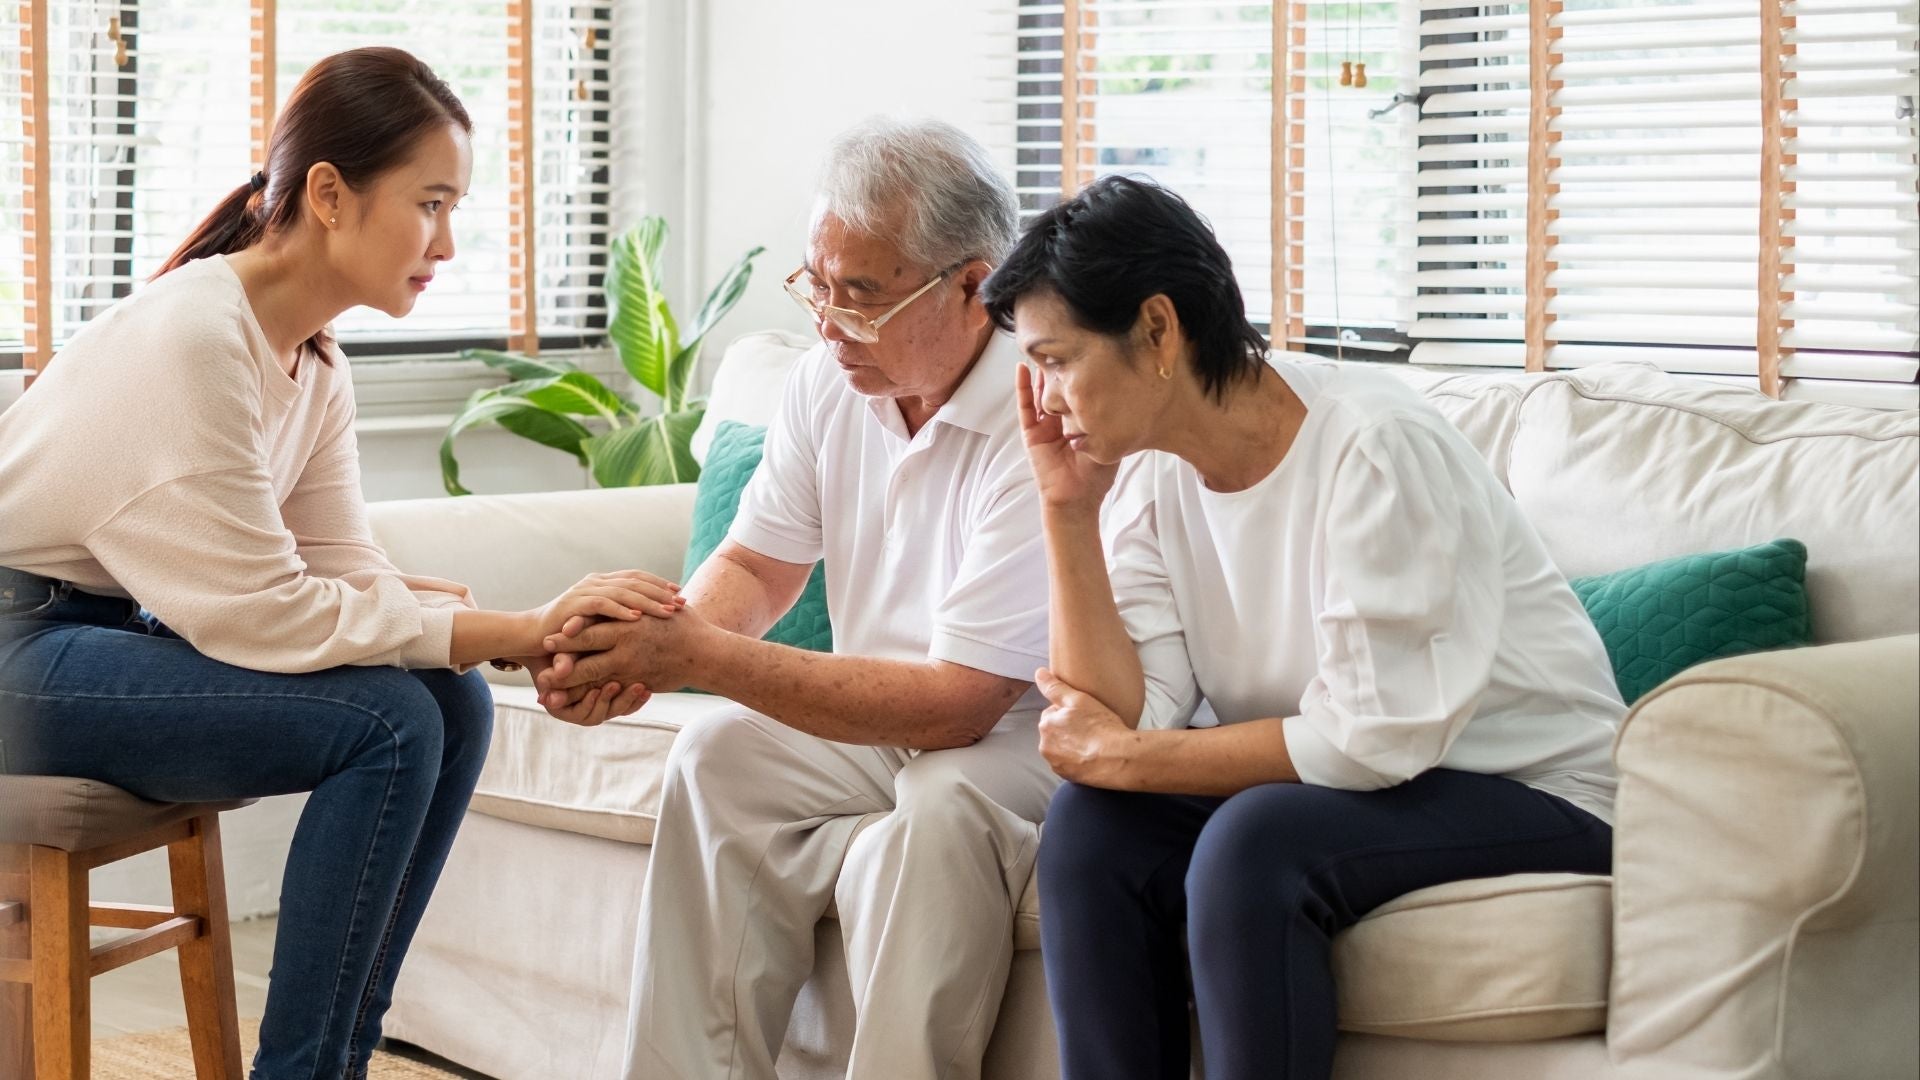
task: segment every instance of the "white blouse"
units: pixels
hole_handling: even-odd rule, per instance
[[[1126,463],[1107,508],[1107,544],[1114,593],[1147,675],[1142,729],[1202,726],[1280,716],[1291,761],[1304,782],[1347,789],[1387,788],[1435,767],[1506,776],[1560,796],[1610,822],[1616,781],[1609,752],[1624,707],[1599,635],[1532,528],[1473,447],[1418,393],[1391,375],[1329,364],[1276,363],[1275,368],[1307,405],[1307,418],[1285,458],[1267,477],[1239,493],[1211,492],[1190,465],[1167,453],[1145,453]]]

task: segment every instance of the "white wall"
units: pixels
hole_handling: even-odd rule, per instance
[[[717,343],[770,326],[808,332],[810,324],[781,290],[781,282],[801,261],[812,188],[826,145],[841,131],[867,115],[929,116],[950,121],[983,141],[1012,168],[1012,3],[955,3],[950,0],[842,0],[829,4],[774,3],[767,0],[712,0],[694,3],[696,54],[703,61],[694,86],[704,121],[690,135],[699,172],[689,208],[701,223],[702,249],[696,274],[702,290],[753,245],[766,245],[745,299],[714,335]]]

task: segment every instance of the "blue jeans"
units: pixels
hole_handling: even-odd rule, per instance
[[[477,673],[350,666],[298,676],[257,672],[209,659],[125,600],[89,595],[59,582],[0,568],[0,773],[91,777],[158,801],[211,801],[311,791],[286,864],[268,998],[252,1080],[338,1080],[365,1076],[398,971],[450,849],[486,756],[492,723],[491,693]]]
[[[1332,1072],[1336,1033],[1335,989],[1330,964],[1331,939],[1375,908],[1405,893],[1448,882],[1518,873],[1608,873],[1612,828],[1565,800],[1502,777],[1435,769],[1401,785],[1377,791],[1351,791],[1288,783],[1260,785],[1228,798],[1128,793],[1067,784],[1057,791],[1049,811],[1038,857],[1043,960],[1060,1043],[1063,1080],[1185,1080],[1189,1075],[1189,979],[1209,1080],[1326,1080]]]

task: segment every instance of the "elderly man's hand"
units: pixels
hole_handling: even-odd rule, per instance
[[[646,685],[637,681],[625,686],[616,682],[581,687],[553,695],[541,694],[541,703],[555,719],[582,726],[597,726],[609,719],[632,714],[644,706],[651,697],[651,692]],[[553,659],[549,654],[518,658],[538,685],[540,677],[551,669]]]
[[[535,676],[543,704],[551,709],[574,698],[565,692],[608,683],[644,682],[651,691],[668,692],[688,686],[703,663],[716,631],[691,608],[670,619],[644,619],[628,623],[602,621],[571,635],[550,635],[545,646],[555,654],[551,667]]]
[[[1038,727],[1040,751],[1059,777],[1089,786],[1125,790],[1129,754],[1138,745],[1138,734],[1095,698],[1059,679],[1047,668],[1036,671],[1036,685],[1049,700],[1049,707],[1042,712]]]

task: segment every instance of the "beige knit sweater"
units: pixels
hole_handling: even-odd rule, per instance
[[[399,573],[370,535],[360,489],[351,377],[337,352],[332,367],[304,357],[290,378],[274,358],[239,280],[224,258],[214,257],[174,270],[109,309],[77,333],[28,392],[0,416],[0,566],[65,580],[88,592],[132,598],[209,657],[256,670],[303,673],[341,665],[448,666],[454,609],[474,606],[464,585]]]

